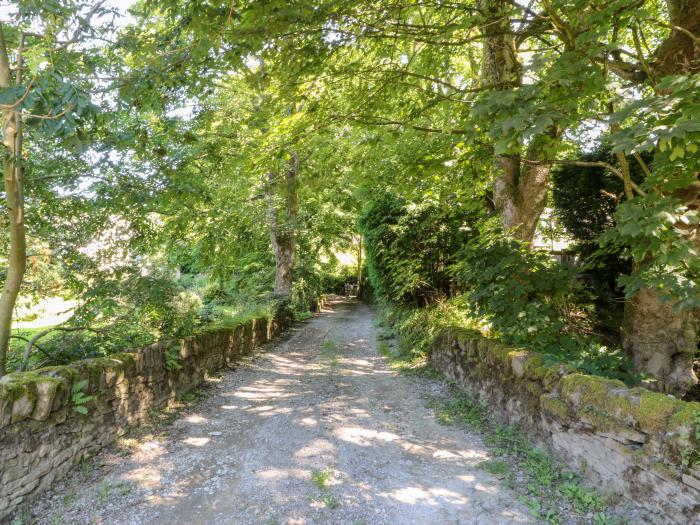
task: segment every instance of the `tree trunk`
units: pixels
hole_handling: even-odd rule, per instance
[[[496,211],[500,214],[503,226],[506,230],[511,231],[515,238],[528,243],[533,240],[541,215],[545,207],[547,198],[549,179],[551,169],[549,164],[531,164],[523,163],[519,157],[498,156],[495,161],[497,177],[494,183],[494,203]],[[539,154],[531,154],[527,157],[537,159]]]
[[[699,381],[693,371],[693,360],[700,338],[700,314],[696,311],[681,311],[674,309],[675,301],[664,301],[656,291],[647,288],[641,290],[625,304],[622,329],[622,346],[633,361],[636,372],[653,376],[657,381],[649,386],[656,390],[681,397]],[[680,28],[693,34],[696,38],[700,37],[700,4],[695,0],[668,0],[667,4],[673,29],[668,39],[663,42],[656,51],[651,71],[656,75],[662,76],[674,74],[685,75],[697,73],[700,45],[693,41],[686,32],[676,29]],[[700,209],[700,198],[696,187],[677,192],[685,205],[693,209]]]
[[[297,186],[297,178],[299,167],[299,161],[297,153],[292,153],[288,167],[284,174],[284,179],[280,181],[280,174],[270,171],[268,189],[270,201],[269,214],[269,228],[271,243],[275,257],[275,278],[274,291],[277,295],[288,298],[291,296],[293,277],[293,271],[296,240],[296,223],[298,207]]]
[[[4,168],[4,184],[10,236],[7,273],[0,298],[0,377],[6,373],[6,362],[14,308],[26,268],[26,246],[24,216],[23,181],[23,169],[21,164],[22,144],[21,115],[13,109],[3,110],[3,143],[5,151]],[[11,69],[2,26],[0,23],[0,88],[8,88],[11,84]],[[17,64],[17,82],[21,83],[21,54]]]
[[[512,233],[518,239],[525,242],[531,242],[546,203],[550,170],[550,165],[527,163],[518,155],[496,155],[494,162],[496,176],[493,188],[495,210],[501,217],[504,228]],[[518,60],[515,37],[507,14],[512,6],[508,0],[481,0],[482,12],[486,18],[483,28],[484,37],[481,71],[481,82],[483,86],[490,86],[498,90],[507,90],[522,86],[522,66]],[[534,138],[526,153],[526,160],[537,161],[545,158],[543,149],[549,140],[557,137],[556,130],[550,130],[548,134]]]
[[[655,390],[681,396],[697,382],[692,366],[698,342],[698,320],[693,311],[675,311],[673,301],[663,301],[657,292],[649,288],[643,289],[625,304],[624,318],[622,327],[623,349],[632,357],[635,370],[653,376],[656,380],[651,386]]]
[[[358,246],[357,269],[357,283],[356,296],[359,298],[361,295],[362,270],[362,255],[363,245],[362,236],[358,236]]]

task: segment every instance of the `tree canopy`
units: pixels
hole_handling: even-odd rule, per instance
[[[700,195],[700,9],[694,0],[415,0],[226,0],[138,0],[125,13],[100,0],[10,1],[0,26],[0,77],[5,173],[4,289],[0,303],[0,372],[112,351],[131,344],[184,333],[278,301],[303,317],[321,294],[358,280],[387,307],[423,307],[447,301],[480,327],[488,325],[495,336],[531,346],[562,361],[682,396],[698,382],[693,369],[699,336],[698,206]],[[73,297],[78,304],[67,324],[45,334],[25,353],[14,343],[13,314],[18,298]],[[546,207],[578,246],[576,267],[552,263],[539,241]],[[606,260],[606,299],[590,282]]]

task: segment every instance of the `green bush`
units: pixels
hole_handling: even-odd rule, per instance
[[[562,308],[573,291],[575,284],[576,270],[572,267],[552,261],[546,253],[532,250],[515,240],[502,235],[497,227],[488,224],[479,236],[474,237],[460,254],[460,261],[454,268],[454,273],[466,291],[467,305],[475,316],[487,319],[496,333],[507,343],[522,346],[538,351],[550,351],[554,348],[571,352],[578,343],[574,334],[570,333],[561,314]]]
[[[427,198],[419,203],[414,203],[392,193],[386,192],[373,197],[366,203],[359,219],[359,226],[365,240],[368,277],[377,298],[397,304],[425,305],[451,294],[452,282],[449,269],[459,248],[471,236],[469,226],[475,217],[475,212],[464,207]]]
[[[460,262],[454,266],[453,272],[465,290],[464,305],[476,319],[485,319],[492,334],[507,344],[524,347],[541,353],[553,360],[562,361],[584,371],[633,383],[639,378],[631,373],[631,365],[619,349],[603,345],[592,333],[586,314],[587,304],[581,302],[585,295],[581,291],[576,268],[553,261],[546,253],[532,250],[521,243],[504,235],[492,224],[486,224],[480,235],[474,237],[460,254]]]

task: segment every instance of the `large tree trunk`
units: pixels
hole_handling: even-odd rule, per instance
[[[622,329],[624,350],[631,356],[636,371],[653,376],[656,380],[651,386],[656,390],[681,396],[698,381],[692,367],[694,353],[698,350],[698,319],[693,311],[675,311],[673,301],[663,301],[657,292],[651,289],[643,289],[625,304],[624,318]]]
[[[660,391],[681,396],[699,381],[693,371],[693,360],[700,338],[699,312],[677,310],[674,301],[664,301],[656,290],[643,289],[625,304],[622,332],[622,346],[634,362],[635,371],[652,376],[657,380],[649,386]],[[697,73],[700,62],[700,46],[687,35],[687,31],[700,38],[700,3],[695,0],[667,0],[672,29],[668,39],[662,43],[656,51],[651,71],[657,76],[676,74],[685,75]],[[697,187],[677,192],[685,205],[694,209],[700,208],[700,200]],[[700,250],[700,239],[697,243]]]
[[[14,308],[26,268],[26,246],[24,216],[23,181],[23,169],[21,163],[22,142],[21,119],[20,114],[12,109],[3,110],[3,141],[5,158],[4,163],[4,185],[10,237],[7,272],[0,299],[0,377],[6,373],[6,362]],[[8,88],[12,81],[10,64],[2,27],[0,23],[0,88]],[[18,61],[17,81],[21,83],[21,57]]]
[[[531,242],[546,202],[550,170],[550,165],[533,163],[545,158],[543,148],[546,143],[558,134],[552,129],[549,134],[534,138],[527,150],[524,161],[520,155],[497,155],[494,160],[496,176],[493,188],[495,211],[500,214],[504,228],[512,233],[516,238],[525,242]],[[518,60],[515,37],[507,13],[513,8],[508,0],[481,0],[481,9],[486,19],[483,28],[484,37],[481,76],[481,84],[499,90],[507,90],[516,88],[522,85],[522,66]]]
[[[540,217],[545,207],[547,198],[550,170],[550,164],[528,164],[517,157],[498,156],[496,159],[497,177],[494,183],[494,203],[496,210],[500,215],[504,228],[512,232],[515,238],[528,243],[533,240]],[[533,147],[534,152],[528,153],[528,160],[538,160],[539,152]]]
[[[269,212],[269,229],[271,242],[275,258],[275,276],[274,293],[283,297],[290,298],[292,289],[294,258],[296,243],[296,225],[298,205],[297,188],[297,178],[299,166],[299,161],[297,153],[292,153],[288,167],[283,176],[282,181],[279,173],[271,172],[269,176],[269,195],[270,199]]]

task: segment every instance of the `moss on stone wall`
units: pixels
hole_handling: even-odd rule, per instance
[[[630,388],[620,381],[582,373],[569,366],[556,363],[549,363],[539,354],[522,349],[514,349],[487,338],[472,330],[460,330],[455,333],[441,334],[436,338],[435,348],[447,341],[454,342],[461,356],[459,360],[468,371],[470,379],[476,382],[493,381],[502,386],[509,395],[521,395],[520,401],[540,408],[551,416],[564,420],[572,418],[578,418],[602,430],[622,431],[625,427],[634,428],[646,433],[657,436],[669,432],[694,432],[700,412],[700,403],[691,403],[641,388]]]

